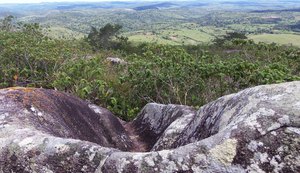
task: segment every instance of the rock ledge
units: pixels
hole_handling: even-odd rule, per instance
[[[183,172],[187,173],[192,172],[226,172],[230,173],[253,172],[300,172],[300,81],[280,84],[260,86],[244,90],[238,93],[225,96],[202,107],[197,111],[187,106],[177,105],[164,105],[153,103],[146,105],[134,121],[127,123],[123,122],[114,116],[107,110],[87,103],[70,95],[51,90],[26,88],[11,88],[0,90],[0,171],[5,172],[100,172],[106,173],[117,172],[131,173],[136,172]],[[148,151],[146,152],[126,152],[128,151]]]

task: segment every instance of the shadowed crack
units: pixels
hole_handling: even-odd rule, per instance
[[[135,152],[144,152],[148,151],[149,146],[148,145],[140,136],[137,132],[132,123],[133,122],[123,122],[122,124],[132,142],[132,148],[128,151]]]

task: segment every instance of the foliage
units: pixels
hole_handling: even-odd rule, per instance
[[[82,98],[87,99],[95,103],[99,100],[103,101],[103,103],[107,102],[109,98],[110,94],[108,87],[108,85],[105,81],[101,80],[103,78],[104,72],[102,64],[102,58],[96,57],[98,58],[82,59],[81,58],[75,59],[70,59],[62,68],[59,72],[55,73],[55,79],[52,85],[57,89],[66,91],[77,95]]]
[[[15,16],[10,15],[8,16],[7,16],[1,21],[0,30],[7,31],[11,31],[13,28],[13,22],[12,24],[14,17]]]
[[[114,3],[105,8],[93,8],[94,4],[87,5],[77,4],[75,9],[71,4],[65,4],[67,8],[58,7],[62,13],[55,13],[51,10],[47,11],[43,8],[48,15],[40,15],[39,10],[34,10],[22,15],[16,20],[24,22],[37,22],[47,26],[60,28],[52,31],[51,37],[57,37],[65,34],[75,38],[88,34],[90,31],[90,26],[94,26],[99,32],[98,28],[104,27],[108,23],[122,24],[123,36],[129,37],[129,41],[138,42],[148,42],[152,43],[180,45],[185,44],[198,44],[203,43],[210,44],[212,39],[228,32],[244,33],[248,36],[259,36],[252,38],[258,41],[269,41],[278,43],[298,45],[299,41],[296,39],[282,39],[279,34],[288,34],[291,36],[298,36],[298,29],[299,16],[299,12],[289,8],[296,2],[290,2],[280,5],[284,10],[279,9],[274,11],[270,10],[262,10],[266,5],[270,7],[274,6],[274,3],[266,4],[264,2],[249,6],[246,2],[242,2],[243,6],[238,5],[239,3],[227,6],[225,10],[221,3],[206,3],[211,5],[215,10],[205,10],[196,2],[177,3],[178,8],[163,8],[159,10],[153,9],[138,11],[128,9],[134,9],[136,3],[145,6],[144,2],[136,2],[128,4],[123,4],[118,8],[114,8],[116,4]],[[195,7],[188,3],[196,3]],[[24,13],[24,11],[18,11],[17,14]],[[265,34],[271,34],[266,36],[271,38],[265,38]],[[13,11],[21,7],[16,7]],[[41,5],[35,8],[41,8]]]
[[[242,40],[247,39],[247,37],[244,33],[234,32],[227,32],[229,33],[225,33],[227,34],[222,36],[223,37],[218,37],[213,40],[212,42],[216,45],[221,46],[225,44],[225,42],[229,42],[236,39]]]
[[[0,83],[2,87],[15,86],[30,86],[51,88],[53,78],[52,74],[56,71],[59,70],[66,60],[74,56],[79,56],[85,47],[81,44],[77,44],[75,41],[71,42],[60,40],[51,39],[43,35],[38,24],[24,24],[18,31],[9,32],[5,30],[0,31],[0,76],[1,74]]]
[[[55,74],[55,79],[52,85],[59,90],[62,90],[74,94],[95,104],[105,107],[109,109],[124,119],[128,120],[134,117],[139,109],[134,107],[129,107],[129,101],[126,94],[122,91],[126,90],[125,86],[120,84],[117,72],[120,67],[116,66],[111,66],[109,62],[104,59],[102,55],[98,55],[98,56],[86,59],[79,58],[77,59],[70,59],[62,68],[59,72]]]
[[[129,59],[132,63],[129,64],[128,70],[123,79],[124,84],[130,85],[130,91],[128,91],[131,95],[133,100],[139,98],[137,102],[131,101],[132,105],[140,107],[148,102],[183,104],[195,106],[199,106],[204,104],[226,94],[238,91],[247,87],[263,84],[267,84],[295,80],[300,78],[293,75],[287,65],[277,62],[266,64],[262,61],[256,60],[249,60],[238,57],[228,59],[224,59],[207,52],[202,52],[200,56],[193,56],[181,48],[169,46],[155,45],[145,46],[142,55],[132,55]],[[255,45],[252,41],[251,44]]]
[[[89,43],[94,49],[95,50],[105,49],[109,49],[116,48],[116,47],[118,43],[116,43],[116,39],[120,41],[121,42],[127,42],[127,38],[122,36],[118,36],[117,34],[119,33],[122,26],[117,24],[115,25],[110,24],[108,23],[103,27],[99,29],[94,28],[96,27],[91,27],[91,30],[87,37],[87,40]]]
[[[53,39],[45,36],[39,24],[25,24],[13,25],[7,24],[13,28],[7,30],[5,26],[0,32],[0,87],[21,86],[29,86],[49,88],[55,88],[78,96],[100,106],[106,107],[123,119],[128,120],[133,119],[144,105],[149,102],[153,102],[169,104],[183,104],[198,107],[221,96],[235,92],[245,88],[262,84],[269,84],[296,80],[300,80],[300,52],[299,48],[288,46],[280,46],[276,44],[256,43],[251,40],[244,39],[243,35],[235,34],[229,34],[222,38],[226,40],[221,47],[217,44],[205,45],[193,45],[177,46],[150,44],[142,44],[138,45],[130,44],[119,44],[113,45],[113,38],[119,29],[115,28],[115,32],[111,32],[106,29],[95,30],[90,38],[97,40],[99,35],[103,36],[103,40],[99,41],[99,51],[93,52],[95,45],[91,45],[87,40],[75,40]],[[126,65],[120,65],[112,64],[105,59],[109,56],[116,56],[127,61]],[[109,49],[102,47],[105,39],[111,42]],[[118,37],[123,40],[127,42],[126,38]]]

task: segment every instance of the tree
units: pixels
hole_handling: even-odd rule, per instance
[[[122,26],[117,24],[113,25],[108,23],[103,27],[99,29],[95,28],[96,27],[91,27],[91,30],[89,34],[88,35],[87,40],[89,43],[94,49],[94,50],[105,49],[109,49],[113,48],[116,44],[115,41],[118,40],[127,40],[123,38],[125,37],[119,37],[118,34],[119,32],[122,28]]]
[[[4,31],[8,31],[8,32],[12,30],[13,28],[13,24],[12,24],[14,17],[15,16],[10,15],[6,17],[2,20],[1,26],[0,24],[0,29]]]
[[[229,33],[225,33],[227,34],[221,37],[218,37],[213,40],[213,43],[218,46],[222,46],[226,41],[231,41],[236,39],[243,40],[247,39],[247,37],[244,33],[234,32],[227,32]]]

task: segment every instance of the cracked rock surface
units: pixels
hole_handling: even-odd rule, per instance
[[[203,106],[198,110],[182,105],[164,105],[153,103],[146,105],[133,122],[122,122],[106,109],[93,105],[72,96],[57,91],[41,89],[23,88],[11,88],[0,90],[0,172],[87,172],[108,173],[117,172],[132,173],[136,172],[147,173],[159,172],[174,173],[192,173],[205,172],[210,173],[275,172],[300,172],[300,81],[280,84],[260,86],[244,90],[238,93],[225,96]]]

